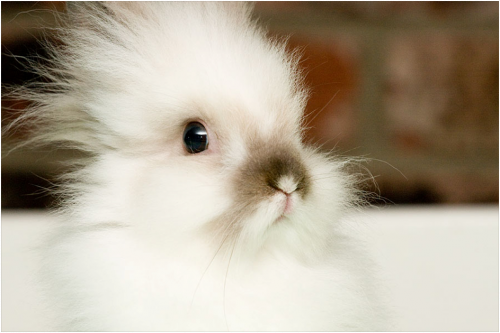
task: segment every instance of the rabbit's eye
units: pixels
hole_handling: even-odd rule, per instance
[[[197,122],[190,122],[186,127],[184,131],[183,136],[184,145],[187,151],[192,154],[198,153],[203,151],[207,149],[209,144],[207,131],[201,123]]]

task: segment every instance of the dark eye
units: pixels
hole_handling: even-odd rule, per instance
[[[192,154],[198,153],[203,151],[207,149],[209,144],[208,140],[208,136],[207,132],[205,128],[201,123],[197,122],[190,122],[186,127],[184,131],[183,136],[184,145],[187,151]]]

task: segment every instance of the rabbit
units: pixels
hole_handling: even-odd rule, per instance
[[[37,133],[28,141],[78,149],[84,154],[63,177],[64,183],[56,191],[61,197],[57,215],[60,220],[47,238],[41,275],[47,304],[56,314],[53,329],[71,331],[347,331],[385,330],[387,320],[370,259],[343,217],[364,203],[358,175],[348,172],[353,161],[327,153],[304,143],[304,111],[309,94],[299,67],[300,51],[286,51],[286,38],[270,38],[252,17],[252,4],[224,2],[71,2],[61,17],[56,42],[48,43],[49,55],[46,63],[33,68],[43,78],[12,91],[31,104],[16,124],[33,124]]]

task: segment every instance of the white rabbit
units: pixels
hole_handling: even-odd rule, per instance
[[[61,216],[65,219],[47,243],[43,274],[49,302],[57,313],[57,329],[101,331],[210,330],[316,330],[385,330],[385,310],[378,298],[369,262],[341,221],[344,213],[362,202],[356,187],[357,177],[346,172],[349,161],[330,156],[302,144],[302,117],[308,93],[303,84],[296,54],[286,53],[284,41],[270,40],[251,18],[251,7],[241,3],[130,2],[116,3],[71,3],[58,34],[61,42],[52,44],[50,64],[36,68],[46,81],[25,86],[14,93],[34,102],[20,122],[34,123],[40,129],[33,141],[57,142],[85,151],[91,156],[76,163],[62,190]]]

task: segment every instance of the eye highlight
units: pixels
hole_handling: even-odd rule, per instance
[[[194,154],[199,153],[208,149],[209,144],[207,131],[201,123],[197,122],[191,122],[187,124],[183,134],[183,139],[184,145],[188,153]]]

